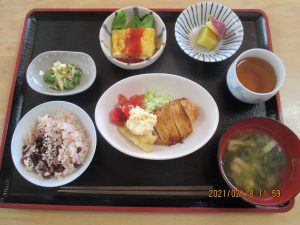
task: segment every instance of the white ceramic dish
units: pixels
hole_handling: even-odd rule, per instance
[[[44,103],[37,106],[25,114],[18,124],[15,130],[12,138],[11,147],[11,152],[13,161],[15,166],[18,171],[24,178],[30,182],[39,186],[48,187],[54,187],[64,185],[74,180],[80,176],[87,168],[91,162],[93,158],[96,149],[97,139],[95,127],[91,119],[85,111],[78,106],[68,102],[62,101],[52,101],[50,102]],[[75,172],[67,176],[60,179],[55,178],[45,179],[38,179],[36,172],[27,171],[24,167],[21,162],[22,152],[22,147],[24,144],[23,138],[34,126],[37,120],[38,116],[42,116],[46,114],[51,114],[62,111],[69,111],[76,115],[79,119],[82,124],[85,128],[91,140],[90,152],[84,164],[79,167]]]
[[[126,154],[138,158],[156,160],[162,160],[178,158],[195,152],[208,142],[215,132],[219,119],[218,107],[213,98],[203,87],[192,81],[182,77],[169,74],[154,73],[150,74],[146,74],[129,77],[118,82],[105,91],[97,103],[95,111],[95,119],[96,125],[101,134],[113,147]],[[155,145],[155,150],[149,153],[142,150],[127,139],[119,132],[116,126],[110,122],[109,113],[114,107],[118,100],[118,94],[122,93],[127,97],[136,94],[143,94],[148,88],[154,88],[158,90],[162,93],[170,95],[173,99],[185,97],[199,106],[200,110],[200,115],[198,119],[193,125],[193,133],[185,139],[183,143],[170,146]]]
[[[58,51],[48,51],[43,53],[42,53],[34,58],[27,69],[26,78],[29,85],[32,89],[42,94],[56,96],[62,96],[73,95],[84,91],[92,85],[95,80],[96,76],[96,67],[95,63],[91,57],[87,54],[82,52]],[[80,80],[80,84],[71,90],[65,90],[63,91],[51,89],[48,84],[44,82],[43,77],[44,72],[49,68],[53,66],[53,63],[58,60],[65,64],[75,64],[83,70],[83,74]]]
[[[238,99],[243,102],[251,104],[256,104],[267,101],[277,93],[282,86],[285,80],[286,74],[284,65],[281,59],[275,54],[269,51],[264,49],[254,48],[255,49],[250,49],[244,52],[240,55],[237,58],[231,65],[228,70],[226,79],[228,88],[234,97]],[[239,80],[237,76],[236,71],[237,64],[243,60],[249,57],[253,57],[262,59],[269,63],[273,68],[276,74],[277,82],[275,88],[271,92],[265,93],[260,93],[254,92],[246,88]]]
[[[190,6],[181,13],[178,18],[175,24],[175,37],[180,48],[187,54],[191,57],[197,60],[205,62],[216,62],[224,60],[230,57],[238,50],[242,43],[244,34],[243,27],[241,22],[237,15],[229,8],[221,4],[213,2],[201,2]],[[210,51],[203,47],[196,44],[196,41],[200,28],[205,25],[207,21],[209,21],[211,15],[225,24],[226,28],[224,39],[220,41],[217,46],[214,50]]]
[[[139,69],[145,68],[155,62],[160,56],[165,48],[167,37],[166,27],[164,23],[160,17],[154,12],[146,8],[140,7],[125,7],[127,8],[122,8],[113,13],[109,16],[106,19],[103,23],[100,30],[99,35],[100,44],[103,52],[110,62],[121,68],[130,70]],[[135,15],[142,16],[146,14],[151,13],[154,17],[154,27],[156,31],[156,45],[157,51],[153,56],[148,59],[138,63],[127,63],[121,62],[112,57],[111,52],[111,26],[117,12],[122,10],[126,13],[126,20],[129,21]]]

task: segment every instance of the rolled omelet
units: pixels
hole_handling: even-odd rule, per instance
[[[156,30],[153,28],[127,28],[129,29],[117,30],[112,30],[112,56],[115,58],[126,58],[133,57],[141,59],[145,59],[149,58],[154,55],[156,46]]]

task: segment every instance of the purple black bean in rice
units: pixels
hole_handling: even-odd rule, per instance
[[[35,126],[24,138],[25,143],[23,147],[21,161],[27,171],[35,171],[40,178],[61,178],[72,173],[83,164],[88,155],[90,147],[90,140],[85,129],[75,115],[69,112],[61,112],[50,115],[47,114],[38,118]]]

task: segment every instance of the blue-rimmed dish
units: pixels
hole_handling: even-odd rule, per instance
[[[166,26],[160,17],[156,13],[149,9],[141,7],[132,6],[130,7],[122,8],[116,11],[109,15],[103,23],[100,30],[99,37],[101,47],[104,54],[109,60],[111,62],[117,66],[127,70],[141,69],[146,67],[150,65],[156,61],[160,56],[165,48],[167,36]],[[151,57],[141,62],[134,63],[130,63],[122,62],[112,57],[111,48],[111,41],[112,31],[111,29],[112,23],[117,13],[122,10],[126,13],[126,20],[129,21],[133,16],[137,16],[141,17],[149,13],[153,15],[154,19],[154,28],[156,31],[156,47],[155,54]]]
[[[240,20],[236,14],[229,8],[221,4],[212,2],[202,2],[190,6],[181,13],[177,19],[175,26],[175,35],[177,42],[182,50],[191,57],[197,60],[205,62],[218,62],[226,59],[230,57],[238,50],[242,43],[244,34],[243,26]],[[208,20],[209,22],[210,16],[212,16],[225,24],[226,28],[224,39],[220,40],[217,46],[214,50],[210,51],[201,46],[196,44],[196,41],[200,28],[205,25]]]

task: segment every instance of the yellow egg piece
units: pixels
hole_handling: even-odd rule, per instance
[[[202,46],[208,49],[209,50],[214,50],[218,43],[218,38],[216,34],[209,28],[206,26],[201,28],[196,41],[197,44]]]

